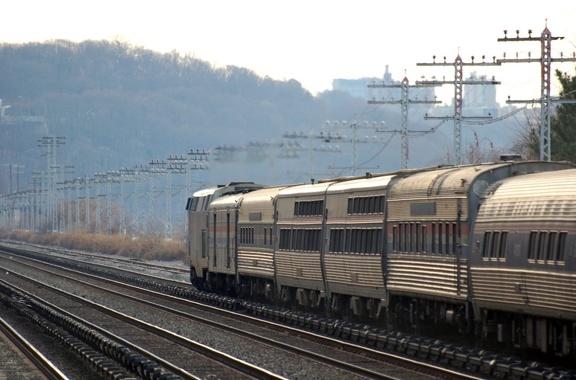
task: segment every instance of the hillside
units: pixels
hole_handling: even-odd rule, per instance
[[[278,81],[257,75],[248,69],[232,66],[217,68],[192,56],[181,56],[176,53],[162,54],[120,42],[90,41],[75,43],[64,41],[53,41],[45,43],[0,44],[0,97],[7,108],[4,113],[20,121],[2,125],[0,147],[0,160],[6,164],[15,164],[25,167],[23,174],[47,169],[43,149],[38,147],[37,140],[45,135],[66,136],[66,144],[60,150],[59,163],[74,164],[76,174],[82,175],[145,164],[155,159],[162,159],[175,154],[185,154],[191,149],[207,149],[220,145],[241,146],[253,141],[264,142],[279,141],[285,131],[307,131],[322,125],[327,118],[347,118],[348,111],[366,103],[341,94],[347,100],[348,106],[335,109],[309,93],[295,80]],[[26,117],[46,117],[46,124],[25,122]],[[6,177],[0,187],[3,193],[6,188]]]
[[[192,149],[204,149],[219,153],[210,170],[198,175],[197,181],[213,184],[233,180],[250,180],[272,184],[301,181],[333,175],[349,175],[354,165],[358,172],[396,170],[400,164],[400,140],[397,133],[378,134],[373,129],[337,130],[332,133],[367,141],[356,146],[334,139],[282,139],[285,133],[317,134],[327,120],[355,120],[381,123],[384,119],[391,133],[400,127],[400,106],[369,106],[364,99],[354,98],[343,92],[327,91],[314,97],[295,79],[279,81],[259,76],[247,68],[232,66],[219,68],[191,55],[163,54],[117,41],[87,41],[80,43],[59,40],[40,43],[0,44],[0,98],[3,102],[5,116],[0,127],[0,193],[24,189],[32,183],[32,173],[46,171],[51,158],[60,165],[69,165],[74,177],[143,165],[175,155],[184,155]],[[426,166],[444,159],[451,144],[450,127],[431,134],[422,133],[410,141],[411,167]],[[425,131],[432,127],[422,121],[425,110],[410,110],[410,129]],[[54,152],[37,142],[47,135],[63,136],[67,139]],[[386,143],[373,143],[375,137]]]

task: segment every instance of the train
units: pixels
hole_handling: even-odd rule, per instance
[[[503,156],[499,161],[481,164],[440,166],[320,180],[307,183],[267,186],[250,182],[234,182],[194,192],[187,202],[190,281],[199,289],[354,320],[404,324],[413,328],[420,326],[442,326],[480,339],[567,357],[576,356],[576,166],[568,162],[528,161],[516,156]]]

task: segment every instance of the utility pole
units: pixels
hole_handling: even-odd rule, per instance
[[[368,104],[400,104],[401,106],[402,119],[401,140],[401,169],[407,169],[408,165],[408,157],[409,153],[408,140],[408,133],[410,132],[408,129],[408,108],[409,104],[435,104],[440,103],[440,101],[423,99],[425,100],[411,99],[409,97],[409,87],[429,87],[432,85],[422,85],[410,86],[407,77],[404,78],[400,84],[369,84],[367,88],[400,88],[402,96],[400,100],[384,100],[386,99],[379,100],[373,99],[368,101]]]
[[[355,175],[358,168],[357,159],[357,144],[370,143],[386,143],[383,139],[373,138],[357,138],[357,131],[360,129],[372,129],[377,131],[381,130],[378,124],[369,122],[359,123],[355,121],[350,122],[344,121],[340,122],[336,121],[331,124],[328,120],[325,126],[329,128],[340,129],[350,129],[352,132],[352,137],[350,138],[339,133],[333,134],[329,132],[324,134],[323,130],[319,133],[312,132],[308,134],[301,132],[300,133],[292,132],[285,133],[281,136],[286,139],[312,139],[319,139],[326,143],[351,143],[353,151],[352,156],[352,166],[339,169],[352,169],[352,174]],[[300,144],[296,143],[286,147],[282,147],[284,151],[293,153],[286,158],[297,158],[297,152],[305,150]],[[309,148],[310,152],[315,151],[333,153],[341,153],[341,148],[337,145],[335,146],[325,146],[318,148]],[[382,128],[384,128],[385,123],[382,121]],[[309,173],[311,178],[313,173]]]
[[[501,64],[493,57],[493,62],[486,62],[484,54],[482,57],[482,62],[474,62],[474,56],[471,57],[471,61],[465,63],[458,53],[454,63],[447,63],[445,56],[443,62],[436,62],[436,56],[433,56],[433,63],[417,63],[417,66],[454,66],[454,81],[438,80],[430,80],[417,81],[416,84],[438,85],[447,84],[452,84],[454,87],[454,113],[452,117],[454,125],[454,157],[456,166],[461,164],[461,147],[462,143],[461,130],[462,119],[469,118],[462,115],[463,103],[463,85],[495,85],[501,83],[493,79],[491,81],[481,80],[463,80],[463,66],[496,66]],[[487,117],[469,117],[475,119],[482,119]],[[433,117],[427,116],[426,119],[432,119],[438,117]],[[441,117],[443,120],[447,117]]]
[[[528,58],[519,58],[517,53],[515,58],[506,58],[506,54],[503,59],[499,59],[497,63],[523,63],[540,62],[541,68],[541,95],[539,100],[541,108],[540,129],[540,160],[551,161],[550,123],[551,109],[553,103],[576,103],[574,100],[552,100],[550,95],[551,85],[551,62],[576,62],[576,56],[573,52],[572,58],[564,58],[562,54],[560,58],[552,58],[551,45],[552,40],[562,39],[565,37],[553,37],[546,25],[540,36],[541,37],[532,37],[532,30],[528,30],[528,37],[520,37],[519,30],[516,30],[516,38],[508,38],[507,34],[507,30],[504,30],[504,38],[499,38],[497,42],[510,42],[539,41],[541,46],[541,54],[540,58],[532,58],[530,53],[528,53]],[[507,103],[533,103],[535,100],[508,100]]]

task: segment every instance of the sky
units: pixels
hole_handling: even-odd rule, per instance
[[[0,42],[9,43],[42,42],[59,38],[79,42],[86,40],[118,40],[159,52],[177,51],[209,62],[217,67],[233,65],[247,68],[260,75],[280,80],[295,79],[313,94],[331,89],[334,78],[354,79],[368,77],[382,78],[387,66],[394,80],[401,80],[405,77],[413,84],[422,77],[454,80],[454,67],[423,67],[416,63],[430,63],[435,54],[437,63],[444,58],[453,63],[459,53],[465,63],[481,61],[481,56],[502,58],[504,51],[509,58],[518,53],[520,57],[540,57],[540,42],[498,42],[506,28],[509,37],[515,37],[518,29],[521,37],[527,37],[531,28],[533,37],[539,37],[546,25],[554,37],[565,37],[552,42],[552,58],[571,57],[576,50],[576,2],[572,0],[486,0],[482,1],[424,0],[385,1],[381,0],[242,0],[165,0],[161,1],[137,0],[17,0],[3,3],[0,27]],[[507,63],[500,67],[464,67],[464,78],[474,72],[502,82],[497,88],[497,100],[502,104],[508,96],[515,101],[540,98],[540,65],[536,63]],[[444,86],[437,93],[441,102],[450,103],[454,93],[453,86]],[[576,63],[552,63],[552,67],[574,75]],[[554,79],[551,93],[557,95],[559,86]]]

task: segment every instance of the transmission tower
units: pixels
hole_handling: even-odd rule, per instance
[[[465,117],[462,115],[463,103],[463,85],[495,85],[501,83],[494,80],[465,80],[463,78],[463,66],[496,66],[501,64],[493,57],[493,62],[486,62],[484,54],[482,57],[482,62],[474,62],[474,56],[471,57],[471,62],[464,63],[459,53],[453,63],[446,62],[446,56],[442,62],[435,62],[436,56],[433,56],[433,63],[417,63],[417,66],[454,66],[454,81],[438,80],[429,80],[417,81],[416,84],[436,85],[451,84],[454,86],[454,113],[452,117],[454,125],[454,157],[456,166],[461,164],[461,147],[462,143],[461,128],[462,120],[466,118],[477,119],[484,119],[487,117]],[[432,119],[437,117],[426,116],[427,119]],[[441,117],[443,120],[447,117]]]
[[[373,99],[368,101],[368,104],[400,104],[401,106],[402,119],[401,140],[401,169],[407,169],[408,165],[408,157],[409,153],[408,142],[408,133],[410,132],[408,129],[408,108],[409,104],[437,104],[441,101],[433,100],[429,100],[409,99],[409,87],[429,87],[432,85],[422,85],[410,86],[407,77],[404,78],[400,84],[372,84],[368,85],[368,88],[400,88],[402,96],[400,100],[384,100],[386,99],[379,100]]]
[[[550,161],[551,157],[550,126],[551,107],[553,103],[576,103],[574,100],[552,100],[550,95],[551,85],[551,62],[576,62],[576,57],[575,53],[571,58],[564,58],[562,54],[560,58],[552,58],[551,45],[552,40],[562,39],[565,37],[553,37],[550,31],[546,26],[539,37],[532,37],[532,30],[528,30],[528,37],[520,37],[519,30],[516,30],[516,38],[508,38],[507,34],[507,30],[504,30],[504,38],[499,38],[497,42],[513,42],[536,41],[540,42],[541,48],[541,56],[538,58],[532,58],[529,52],[528,58],[519,58],[517,53],[515,58],[507,58],[504,54],[504,58],[497,61],[500,63],[523,63],[540,62],[541,68],[541,95],[539,101],[541,107],[540,130],[540,160]],[[507,103],[533,103],[535,100],[508,100]]]

